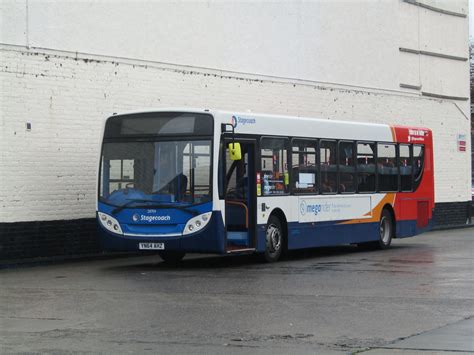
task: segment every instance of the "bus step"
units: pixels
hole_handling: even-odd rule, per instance
[[[229,247],[228,245],[227,250],[227,254],[240,253],[247,253],[254,252],[255,250],[255,248],[240,248],[242,247],[236,248],[235,246]]]

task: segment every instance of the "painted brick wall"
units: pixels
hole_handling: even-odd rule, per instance
[[[330,119],[352,120],[427,126],[434,130],[435,153],[436,202],[450,202],[470,200],[470,157],[468,153],[457,152],[456,134],[470,132],[470,122],[455,101],[425,98],[400,92],[331,86],[310,82],[277,80],[269,77],[254,77],[194,68],[172,66],[149,62],[120,60],[104,57],[83,56],[54,51],[38,51],[4,45],[1,49],[1,147],[0,222],[51,220],[89,218],[94,216],[96,177],[102,121],[113,112],[147,107],[188,106],[284,114],[313,116]],[[30,132],[25,129],[26,122],[33,124]]]
[[[368,89],[249,75],[187,67],[166,65],[158,63],[26,48],[2,45],[0,51],[0,259],[4,259],[87,253],[100,251],[93,219],[95,211],[96,177],[103,120],[114,112],[149,107],[187,106],[308,116],[324,118],[426,126],[433,129],[435,144],[435,169],[436,203],[444,209],[436,218],[438,224],[453,224],[465,219],[465,201],[470,200],[470,157],[468,153],[457,152],[456,134],[470,132],[470,122],[463,112],[467,102],[432,99],[404,92]],[[26,122],[31,123],[31,131],[26,130]]]

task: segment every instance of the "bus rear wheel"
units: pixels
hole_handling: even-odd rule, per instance
[[[382,212],[381,218],[379,224],[379,236],[378,249],[386,249],[390,247],[393,236],[394,227],[391,213],[385,208]]]
[[[177,251],[160,251],[158,254],[163,260],[166,264],[176,264],[180,262],[184,257],[185,256],[185,252]]]
[[[379,240],[373,243],[373,247],[376,249],[387,249],[390,247],[393,235],[393,231],[394,229],[392,216],[390,212],[385,208],[382,212],[381,217],[379,223]]]
[[[390,247],[394,232],[394,225],[392,215],[388,209],[384,209],[381,215],[378,228],[378,235],[379,237],[377,241],[365,243],[357,244],[363,248],[372,249],[376,249],[380,250],[387,249]]]
[[[265,254],[264,252],[265,261],[270,262],[276,262],[280,257],[282,253],[284,246],[285,238],[281,224],[279,219],[275,216],[270,216],[266,227],[265,236]]]

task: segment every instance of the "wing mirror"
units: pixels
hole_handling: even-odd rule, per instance
[[[232,141],[232,142],[228,144],[230,159],[233,161],[241,160],[242,158],[241,148],[240,143],[237,143],[233,140],[235,140],[235,124],[224,123],[222,124],[221,125],[221,129],[223,133],[227,133],[227,127],[229,126],[231,127]]]
[[[241,160],[242,158],[241,148],[240,143],[238,143],[232,142],[234,143],[229,143],[228,147],[230,156],[230,158],[232,161]]]

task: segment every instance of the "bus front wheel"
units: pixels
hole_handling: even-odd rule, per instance
[[[264,257],[267,262],[273,262],[277,261],[280,257],[282,253],[284,246],[284,235],[283,230],[281,226],[280,220],[275,216],[270,216],[266,227],[265,236],[265,252]]]
[[[163,260],[166,264],[175,264],[179,262],[184,258],[185,254],[185,252],[175,251],[162,251],[158,253],[159,255]]]

